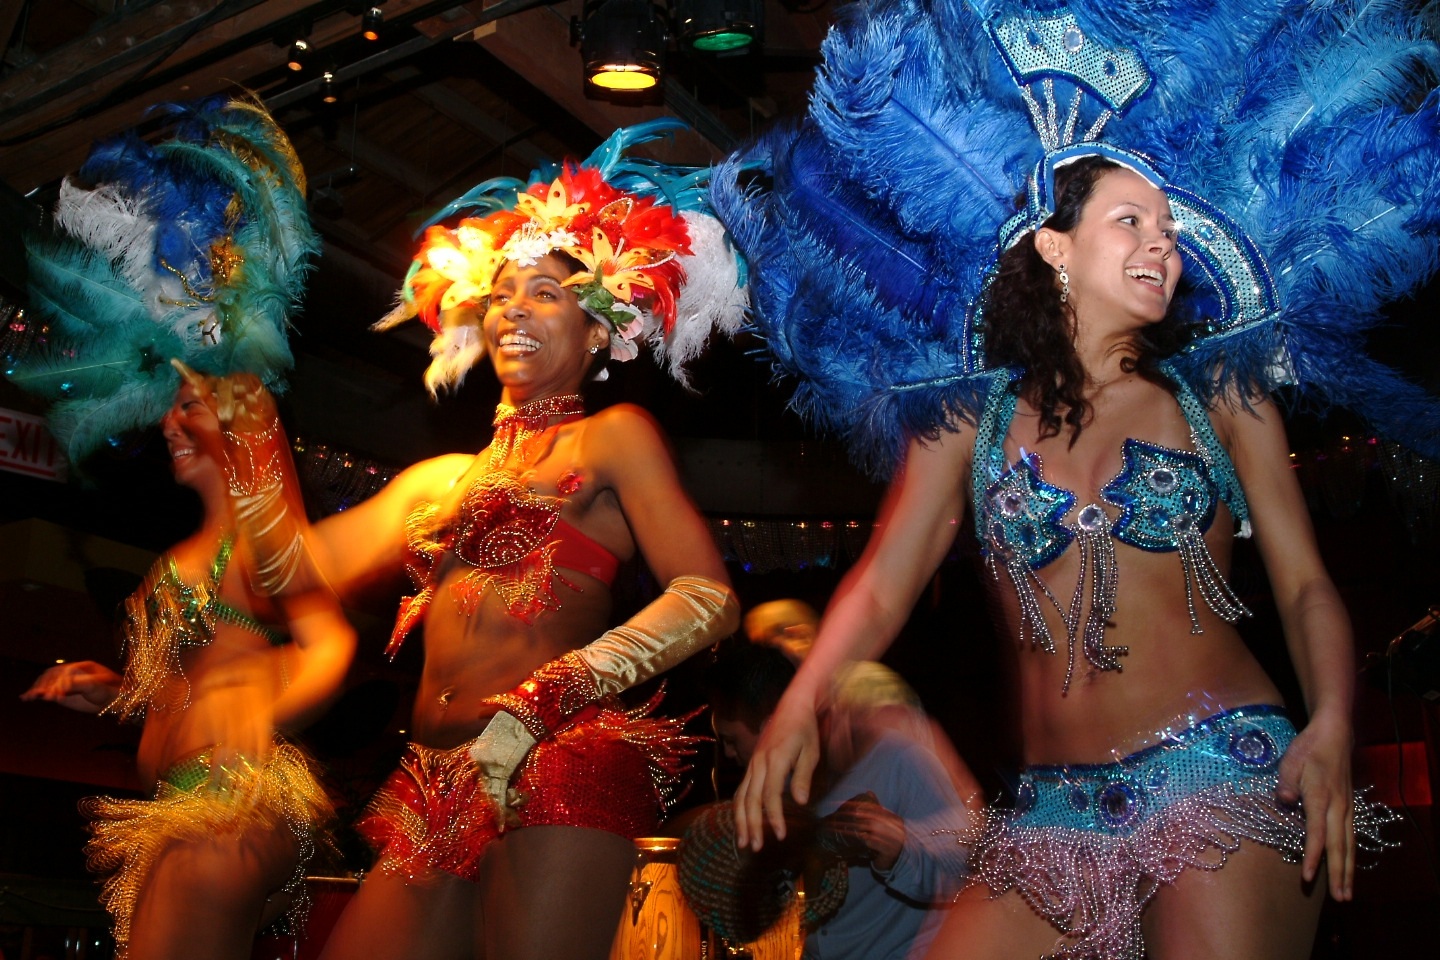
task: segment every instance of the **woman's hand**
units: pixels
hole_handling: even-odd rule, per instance
[[[757,851],[762,848],[767,817],[778,839],[785,839],[786,831],[783,804],[783,793],[788,777],[793,798],[802,805],[808,802],[813,774],[821,756],[819,731],[814,709],[805,698],[786,695],[766,723],[734,801],[736,818],[736,842],[742,848],[747,846]]]
[[[1356,848],[1351,763],[1355,651],[1348,614],[1322,562],[1304,497],[1291,463],[1282,418],[1272,402],[1266,397],[1233,398],[1233,402],[1218,404],[1214,416],[1249,502],[1256,543],[1265,566],[1291,658],[1312,719],[1289,748],[1280,766],[1277,794],[1281,802],[1304,802],[1306,837],[1302,871],[1307,882],[1317,878],[1322,856],[1327,859],[1330,891],[1337,901],[1351,899]]]
[[[1351,773],[1352,730],[1347,716],[1317,714],[1291,744],[1280,765],[1277,796],[1284,803],[1302,802],[1306,820],[1306,836],[1302,873],[1306,882],[1313,881],[1318,874],[1322,855],[1327,862],[1330,893],[1335,900],[1343,901],[1352,899],[1356,844],[1354,825],[1354,797]]]
[[[94,661],[78,661],[58,665],[47,669],[20,698],[27,701],[40,700],[53,702],[80,712],[93,714],[98,713],[111,703],[118,695],[123,678],[113,670]]]

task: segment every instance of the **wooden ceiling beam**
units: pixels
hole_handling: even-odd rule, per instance
[[[382,285],[397,288],[410,265],[413,251],[396,249],[393,244],[371,238],[348,221],[331,219],[318,213],[312,213],[312,224],[327,242],[321,257],[328,263],[333,259],[336,251],[343,251],[345,261],[366,264],[366,275],[384,280]]]
[[[440,185],[440,181],[420,169],[408,161],[379,146],[372,141],[360,135],[349,122],[340,124],[337,130],[336,143],[342,144],[353,160],[368,171],[396,184],[408,192],[422,198],[429,197]]]
[[[115,72],[124,65],[117,59],[100,60],[101,65],[110,65],[99,79],[62,94],[58,82],[35,92],[40,105],[7,123],[0,123],[0,176],[22,193],[53,180],[80,164],[90,143],[138,123],[145,108],[156,102],[190,99],[234,89],[237,84],[254,88],[258,77],[281,66],[288,52],[275,44],[267,34],[286,19],[317,7],[331,9],[335,6],[300,0],[262,0],[243,14],[202,29],[150,73],[161,79],[138,90],[134,97],[84,116],[116,88]],[[343,10],[312,25],[311,40],[320,49],[355,33],[357,16]],[[387,16],[396,17],[432,4],[435,0],[386,0]],[[52,58],[90,40],[77,40],[42,60],[52,77],[59,61]],[[125,32],[102,34],[106,48],[125,47]],[[15,77],[0,83],[0,114],[7,108],[3,93]],[[41,136],[18,139],[53,124],[55,128]],[[244,37],[255,41],[239,49],[233,49]]]
[[[13,39],[16,26],[25,7],[26,0],[0,0],[0,53],[9,48],[10,41]]]
[[[521,133],[478,109],[462,96],[442,84],[434,83],[419,88],[414,95],[447,119],[495,144],[509,156],[518,161],[521,169],[532,170],[550,158],[530,141],[523,139]]]
[[[260,24],[268,24],[305,9],[311,0],[233,0],[216,8],[193,0],[182,4],[155,4],[122,18],[106,28],[71,41],[46,54],[0,81],[0,124],[21,117],[32,120],[36,108],[63,95],[101,82],[112,88],[123,68],[163,53],[169,45],[178,45],[172,56],[182,50],[193,56]],[[233,8],[234,14],[220,14]],[[216,21],[201,28],[210,19]],[[187,39],[186,33],[197,31]]]

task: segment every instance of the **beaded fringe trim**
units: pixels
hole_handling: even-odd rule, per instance
[[[332,806],[302,751],[290,744],[278,743],[262,767],[230,771],[217,778],[207,755],[183,763],[166,775],[153,800],[133,800],[99,796],[81,800],[80,809],[90,820],[86,857],[89,870],[108,874],[99,899],[115,920],[114,936],[123,953],[130,936],[131,923],[139,895],[159,857],[171,843],[198,843],[255,830],[289,829],[301,850],[293,874],[282,890],[295,897],[288,916],[293,929],[301,927],[309,905],[303,882],[307,866],[316,849],[317,833],[333,816]],[[189,770],[196,764],[204,770]],[[192,781],[199,785],[186,790]]]
[[[1245,840],[1271,847],[1292,863],[1302,858],[1305,836],[1305,817],[1301,807],[1281,805],[1274,796],[1279,777],[1269,774],[1208,788],[1164,808],[1124,837],[1062,827],[1018,827],[1006,811],[994,812],[972,860],[975,872],[972,882],[983,883],[997,896],[1014,889],[1033,909],[1063,933],[1048,956],[1060,960],[1143,960],[1144,948],[1140,925],[1141,912],[1162,884],[1173,883],[1184,869],[1219,870]],[[1380,827],[1397,819],[1393,811],[1356,793],[1354,826],[1360,850],[1373,854],[1393,844],[1381,838]]]

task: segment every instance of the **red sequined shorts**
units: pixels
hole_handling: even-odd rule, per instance
[[[564,825],[604,830],[629,839],[654,833],[699,739],[680,732],[686,718],[647,718],[654,701],[630,712],[611,706],[587,709],[574,722],[536,745],[519,768],[511,786],[520,798],[514,809],[521,827]],[[480,861],[488,844],[499,836],[496,814],[466,743],[444,751],[410,743],[397,769],[379,791],[355,827],[379,854],[377,867],[393,875],[410,876],[425,868],[439,869],[470,880],[477,880]]]

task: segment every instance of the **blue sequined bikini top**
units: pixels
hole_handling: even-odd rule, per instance
[[[1083,506],[1072,525],[1063,522],[1078,499],[1073,492],[1045,482],[1040,456],[1028,452],[1011,465],[1002,446],[1018,403],[1018,394],[998,383],[991,390],[979,425],[972,471],[975,522],[980,541],[996,552],[1022,551],[1032,568],[1041,569],[1064,553],[1076,538],[1076,530],[1106,525],[1116,540],[1152,552],[1178,551],[1182,533],[1191,529],[1210,530],[1219,500],[1224,500],[1244,537],[1249,533],[1248,505],[1229,457],[1214,432],[1202,402],[1180,380],[1177,400],[1190,428],[1195,451],[1178,450],[1131,438],[1123,442],[1121,471],[1100,490],[1101,500],[1121,511],[1112,525],[1100,504]],[[1020,376],[1011,372],[1011,384]]]
[[[1072,672],[1077,638],[1092,667],[1117,670],[1126,648],[1104,646],[1103,631],[1114,611],[1118,577],[1113,540],[1151,552],[1179,552],[1184,570],[1193,633],[1201,632],[1193,597],[1197,591],[1215,613],[1231,623],[1248,612],[1231,591],[1209,553],[1203,537],[1213,523],[1218,503],[1224,500],[1237,524],[1239,536],[1249,536],[1249,509],[1230,458],[1216,436],[1203,403],[1177,376],[1177,401],[1190,429],[1194,450],[1179,450],[1131,438],[1123,442],[1121,471],[1100,490],[1100,501],[1082,505],[1071,522],[1066,519],[1078,502],[1075,493],[1045,481],[1040,456],[1027,452],[1011,464],[1003,447],[1019,398],[1011,386],[1020,376],[1020,371],[997,371],[978,424],[971,478],[976,531],[988,567],[1007,572],[1021,601],[1021,635],[1050,652],[1056,650],[1039,603],[1044,596],[1058,609],[1067,627]],[[1063,604],[1035,572],[1054,561],[1078,542],[1081,550],[1080,581],[1068,603]],[[1086,578],[1091,581],[1089,613],[1081,618]],[[1119,512],[1112,520],[1106,504]]]

